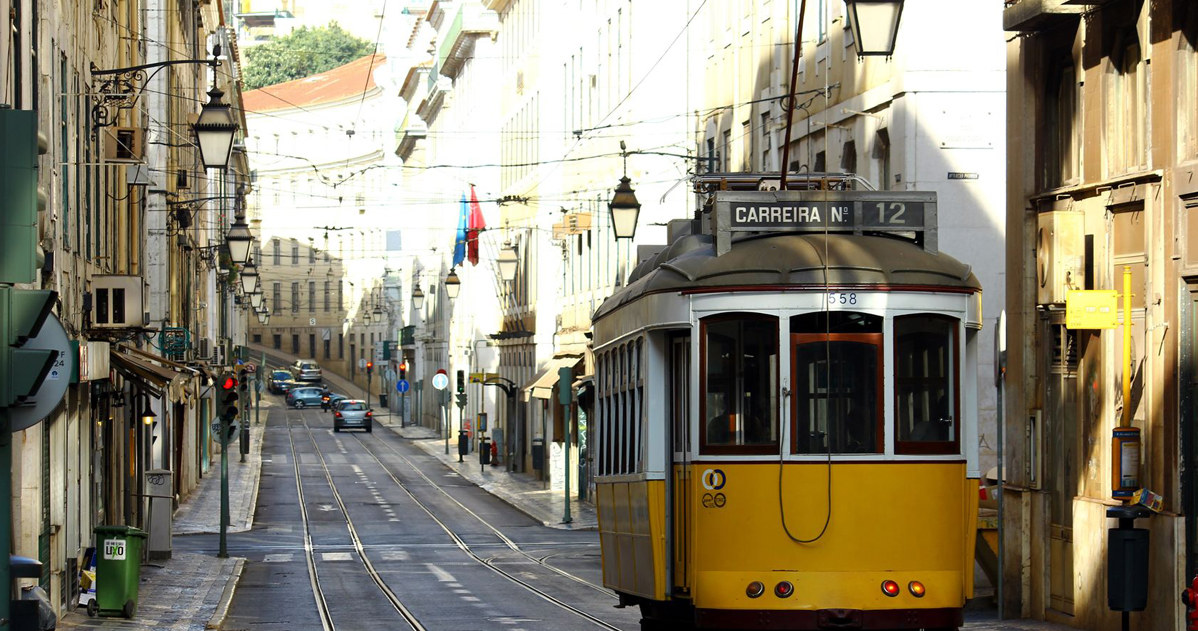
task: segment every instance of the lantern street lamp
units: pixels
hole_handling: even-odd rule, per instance
[[[506,282],[510,282],[514,280],[517,272],[518,259],[515,247],[509,243],[504,246],[500,251],[497,261],[498,271],[502,280]]]
[[[617,239],[625,238],[630,239],[634,236],[638,217],[641,206],[635,195],[635,191],[630,184],[631,180],[627,175],[627,153],[625,141],[621,140],[620,147],[624,165],[624,172],[609,204],[609,208],[614,233]]]
[[[152,425],[156,417],[155,413],[153,412],[150,399],[148,393],[142,390],[141,397],[141,409],[142,407],[141,418],[144,425]]]
[[[450,300],[453,300],[457,298],[460,292],[460,281],[455,270],[451,269],[445,280],[445,290],[447,295]]]
[[[641,205],[636,198],[634,190],[630,185],[631,180],[625,174],[620,180],[609,206],[613,228],[616,239],[625,238],[631,239],[634,235]]]
[[[250,294],[251,305],[255,312],[261,312],[262,310],[263,297],[262,293],[258,291],[255,291]]]
[[[411,298],[413,306],[417,311],[422,310],[425,298],[425,294],[417,284],[413,290]]]
[[[870,56],[891,56],[894,51],[898,28],[903,6],[903,0],[845,0],[849,21],[859,57]]]
[[[222,102],[224,92],[215,86],[208,93],[210,98],[209,102],[203,105],[201,113],[193,127],[198,141],[201,158],[205,168],[227,168],[234,137],[239,128],[229,104]]]
[[[225,237],[234,264],[242,265],[246,263],[249,258],[253,236],[244,220],[242,216],[236,216],[234,221]]]
[[[256,266],[251,258],[247,262],[240,274],[243,290],[250,295],[256,294],[259,277]]]

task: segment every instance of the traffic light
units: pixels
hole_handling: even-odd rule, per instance
[[[465,392],[465,379],[463,370],[456,370],[456,389],[457,393],[461,394]]]
[[[225,373],[220,380],[220,391],[218,397],[218,414],[226,426],[238,416],[238,380],[233,373]]]
[[[49,316],[56,299],[56,292],[47,290],[24,290],[0,285],[0,332],[4,337],[0,346],[0,408],[5,408],[23,403],[27,399],[35,395],[57,359],[58,350],[22,348],[29,339],[36,337]]]
[[[368,360],[366,364],[366,370],[369,377],[372,374],[373,368],[373,361]]]
[[[458,407],[464,409],[467,405],[467,396],[464,392],[460,392],[456,394],[456,402]]]
[[[407,366],[406,361],[399,364],[399,380],[406,380],[406,374]]]
[[[45,204],[45,195],[38,187],[38,156],[47,150],[38,132],[37,113],[31,110],[0,109],[0,147],[5,148],[0,154],[0,197],[5,207],[0,214],[0,283],[31,283],[37,280],[37,257],[39,238],[39,212]]]

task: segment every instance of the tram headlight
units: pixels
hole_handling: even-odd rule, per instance
[[[760,581],[753,581],[746,587],[746,595],[751,598],[758,598],[764,593],[765,585]]]
[[[776,596],[780,598],[786,598],[792,595],[794,591],[793,584],[788,581],[780,581],[775,587],[774,591]]]
[[[925,595],[926,591],[925,586],[921,582],[917,581],[911,581],[908,585],[909,592],[916,598],[921,598]]]
[[[887,596],[896,597],[900,594],[900,586],[895,580],[884,580],[881,585],[882,590]]]

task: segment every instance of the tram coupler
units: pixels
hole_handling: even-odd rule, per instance
[[[1181,599],[1187,609],[1186,614],[1186,625],[1185,629],[1188,631],[1198,631],[1198,575],[1192,579],[1190,586],[1182,591],[1181,595]]]

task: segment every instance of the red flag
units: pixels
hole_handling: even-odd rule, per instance
[[[473,265],[477,265],[479,260],[479,251],[478,238],[480,233],[485,230],[485,221],[473,186],[472,184],[470,198],[470,208],[469,221],[467,229],[467,258]]]

